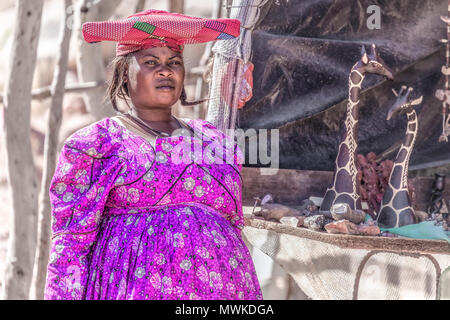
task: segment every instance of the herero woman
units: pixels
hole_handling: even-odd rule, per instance
[[[240,25],[237,19],[205,19],[153,10],[148,10],[118,21],[90,22],[83,25],[83,34],[86,42],[117,41],[116,57],[113,63],[113,75],[107,93],[118,116],[105,118],[75,132],[64,143],[49,190],[52,207],[52,247],[47,276],[45,299],[263,299],[250,254],[241,237],[243,224],[240,150],[234,145],[232,161],[213,161],[221,156],[221,152],[209,153],[209,161],[175,161],[174,151],[179,147],[206,150],[211,142],[226,142],[227,136],[205,120],[182,120],[172,115],[172,106],[180,99],[182,104],[187,104],[183,85],[185,74],[182,52],[185,44],[233,38],[239,35]],[[117,107],[117,100],[125,101],[130,110],[122,114]],[[183,129],[191,135],[174,134]]]

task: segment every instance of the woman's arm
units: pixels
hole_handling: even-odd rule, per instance
[[[45,299],[83,299],[86,285],[89,252],[95,240],[108,194],[120,169],[118,158],[105,155],[105,149],[112,150],[111,142],[103,130],[95,130],[88,136],[73,135],[63,146],[49,190],[52,209],[52,244],[47,273],[47,281],[45,293]],[[103,131],[103,135],[98,133]]]

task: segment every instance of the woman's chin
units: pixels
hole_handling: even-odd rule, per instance
[[[160,107],[170,107],[174,105],[177,101],[179,99],[170,98],[172,99],[160,99],[153,104],[156,105]]]
[[[176,95],[176,94],[175,90],[158,90],[153,98],[158,104],[162,104],[166,105],[168,104],[172,105],[176,103],[179,98],[179,95]]]

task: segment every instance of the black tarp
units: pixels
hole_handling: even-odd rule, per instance
[[[445,63],[445,46],[439,40],[447,37],[445,24],[439,19],[440,15],[447,15],[447,0],[296,0],[292,1],[280,0],[272,3],[267,13],[253,33],[252,44],[252,61],[255,65],[253,97],[239,112],[237,126],[243,129],[254,128],[279,129],[280,139],[280,168],[308,170],[333,170],[342,125],[345,115],[348,92],[348,75],[351,68],[361,57],[360,50],[363,43],[369,51],[370,44],[375,43],[382,58],[395,72],[395,81],[388,81],[376,75],[367,75],[362,88],[360,108],[359,144],[358,153],[366,154],[371,151],[380,154],[399,143],[405,134],[406,117],[402,116],[386,121],[387,112],[395,98],[390,88],[399,89],[402,85],[413,86],[415,96],[424,95],[423,103],[416,109],[419,114],[419,133],[409,165],[423,165],[450,159],[450,143],[437,143],[441,130],[441,102],[434,97],[436,89],[443,88],[444,80],[440,70]],[[381,28],[370,30],[365,23],[371,15],[365,11],[371,5],[377,5],[381,10]],[[397,152],[386,153],[387,158],[393,158]]]

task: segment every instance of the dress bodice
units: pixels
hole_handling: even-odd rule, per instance
[[[120,146],[114,156],[110,155],[118,164],[121,168],[110,191],[105,207],[110,211],[127,213],[142,209],[167,205],[198,203],[214,208],[223,216],[242,227],[242,206],[241,202],[242,190],[240,171],[241,167],[238,161],[237,147],[233,145],[232,156],[227,156],[224,148],[227,137],[209,123],[203,120],[193,120],[187,121],[187,125],[192,129],[193,136],[173,136],[154,139],[141,135],[124,121],[117,121],[117,118],[110,118],[108,131],[115,139],[120,140]]]

